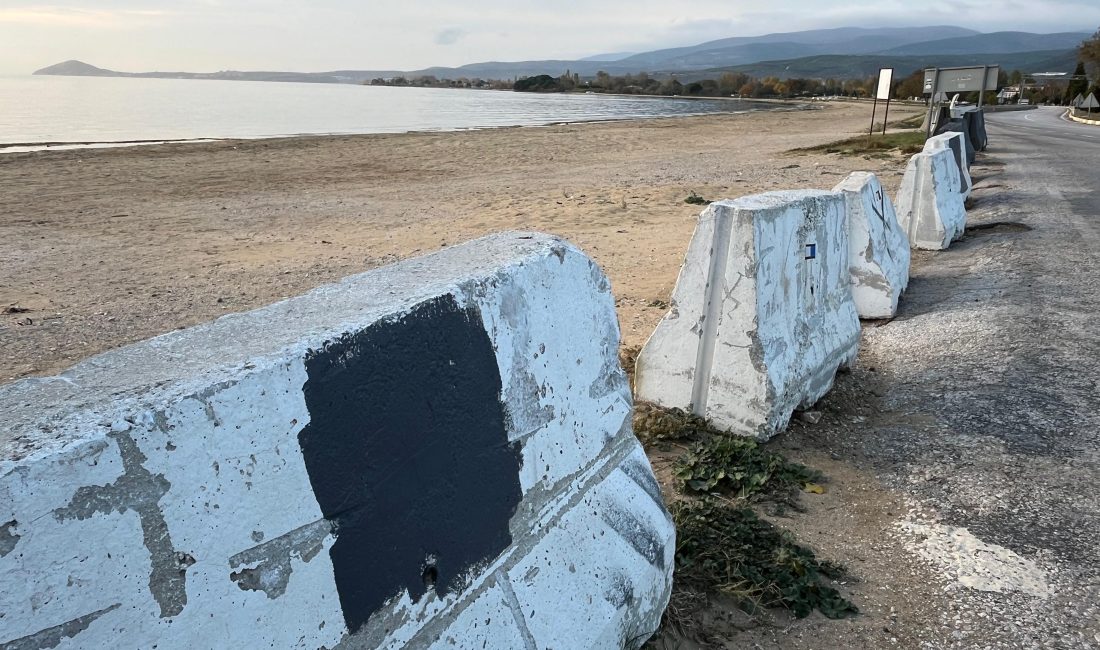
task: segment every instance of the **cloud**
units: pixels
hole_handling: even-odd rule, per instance
[[[453,45],[468,34],[465,31],[459,28],[448,28],[437,32],[433,40],[437,45]]]
[[[169,16],[171,12],[159,10],[95,10],[64,6],[42,5],[32,5],[21,7],[0,8],[0,24],[13,24],[51,26],[123,28],[148,24],[152,20],[160,19]]]
[[[412,70],[435,65],[457,65],[492,60],[570,59],[602,52],[649,50],[690,45],[721,38],[853,25],[869,27],[950,24],[987,31],[1010,29],[1039,32],[1077,30],[1091,32],[1100,24],[1100,4],[1095,0],[1047,0],[1039,5],[1022,0],[934,0],[919,7],[906,0],[730,0],[546,0],[371,0],[167,0],[0,0],[0,73],[18,73],[71,57],[114,69],[278,69],[308,71],[343,69]]]

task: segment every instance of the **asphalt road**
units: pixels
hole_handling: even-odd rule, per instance
[[[819,405],[825,418],[815,426],[796,423],[774,443],[795,459],[820,467],[831,477],[830,493],[811,503],[806,514],[782,520],[824,557],[846,563],[854,579],[843,586],[862,610],[860,617],[842,622],[814,618],[746,633],[755,648],[1100,648],[1100,191],[1100,127],[1066,122],[1057,108],[988,114],[989,147],[970,170],[975,184],[965,237],[943,252],[914,251],[910,285],[893,322],[865,325],[859,363]]]
[[[1092,156],[1091,160],[1096,161],[1096,156],[1100,151],[1100,127],[1078,123],[1062,118],[1065,108],[1057,107],[1041,107],[1034,110],[1006,112],[987,113],[987,122],[991,130],[991,138],[994,134],[1006,136],[999,144],[1004,144],[1004,148],[1011,149],[1012,140],[1021,140],[1021,145],[1029,145],[1037,149],[1043,149],[1055,143],[1067,144],[1078,143],[1082,145],[1079,153],[1085,157]],[[1096,119],[1100,119],[1100,112],[1096,112]]]
[[[975,202],[968,215],[967,236],[947,252],[921,255],[898,323],[876,330],[868,338],[870,355],[896,375],[883,400],[891,412],[910,411],[935,418],[929,426],[904,425],[874,436],[893,483],[908,490],[920,508],[932,514],[914,516],[917,548],[964,587],[947,592],[950,614],[939,622],[954,630],[924,640],[923,647],[1100,648],[1100,309],[1100,128],[1062,120],[1060,108],[1041,108],[1033,111],[988,114],[989,149],[974,166]]]
[[[943,392],[942,417],[960,437],[943,440],[954,459],[945,463],[942,485],[925,489],[933,504],[953,525],[964,526],[982,541],[1004,547],[1036,563],[1046,575],[1048,597],[1021,597],[1020,591],[992,596],[991,627],[978,617],[987,639],[1005,647],[1100,647],[1100,419],[1100,213],[1100,128],[1062,120],[1062,108],[1041,108],[1033,111],[988,114],[990,148],[977,174],[978,199],[969,216],[968,238],[943,259],[960,272],[954,294],[938,305],[928,305],[930,315],[944,309],[957,310],[958,316],[943,314],[933,320],[959,329],[958,363],[940,356],[945,381],[932,380]],[[912,294],[920,310],[921,288],[935,281],[933,277],[921,280]],[[1032,229],[1021,232],[1014,223]]]

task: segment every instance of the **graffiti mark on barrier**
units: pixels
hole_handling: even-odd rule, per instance
[[[160,608],[161,619],[179,615],[187,604],[186,582],[186,570],[195,560],[185,553],[178,553],[173,546],[168,526],[158,503],[169,490],[172,484],[161,474],[153,474],[143,466],[147,458],[127,432],[113,431],[106,435],[117,443],[124,470],[123,475],[109,485],[82,487],[76,491],[69,505],[53,512],[57,521],[84,520],[98,514],[136,512],[139,516],[145,546],[149,550],[151,566],[148,582],[150,592]]]
[[[873,201],[872,203],[872,209],[884,224],[886,223],[885,214],[885,196],[881,188],[880,188],[875,191],[874,196],[878,203],[877,207]]]
[[[230,557],[229,564],[234,571],[229,576],[243,590],[263,591],[271,600],[285,594],[293,569],[293,558],[308,563],[321,551],[325,540],[331,532],[332,524],[326,519],[306,525]]]
[[[58,647],[65,638],[73,638],[85,630],[99,618],[119,608],[122,605],[117,603],[108,607],[74,619],[56,626],[48,628],[27,636],[4,643],[0,643],[0,650],[41,650]]]

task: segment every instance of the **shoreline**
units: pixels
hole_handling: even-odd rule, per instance
[[[900,179],[902,158],[844,158],[832,153],[790,154],[786,151],[865,132],[867,113],[862,106],[834,105],[813,111],[761,111],[669,118],[441,132],[316,136],[41,151],[0,156],[0,182],[7,196],[0,208],[0,344],[7,354],[0,362],[0,381],[57,373],[77,361],[107,349],[266,304],[369,269],[501,230],[539,230],[568,238],[598,262],[612,280],[625,347],[641,345],[662,315],[701,207],[683,202],[692,192],[714,200],[770,190],[833,186],[853,169],[877,172],[892,193]]]
[[[778,108],[686,113],[671,115],[604,117],[587,120],[559,120],[539,123],[442,128],[435,129],[429,128],[398,131],[329,132],[249,136],[202,136],[191,138],[174,138],[101,141],[68,141],[0,143],[0,156],[12,153],[32,153],[41,151],[116,148],[165,144],[180,144],[235,141],[270,140],[302,138],[416,134],[423,133],[454,133],[500,129],[536,128],[559,126],[689,118],[724,115],[742,115],[758,112],[814,111],[822,108],[806,102],[795,102],[778,99],[775,103],[790,104],[790,108],[782,109]],[[630,98],[710,100],[765,103],[772,103],[766,100],[713,97],[669,97],[600,93],[605,96]]]

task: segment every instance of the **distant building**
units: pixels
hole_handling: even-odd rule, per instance
[[[997,95],[998,103],[1002,104],[1014,102],[1018,100],[1020,96],[1020,89],[1019,84],[1015,86],[1005,86]]]

